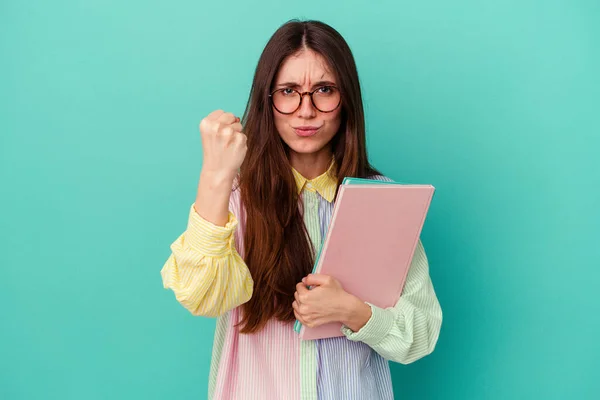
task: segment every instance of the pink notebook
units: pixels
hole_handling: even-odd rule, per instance
[[[346,291],[381,308],[393,307],[399,299],[435,188],[430,185],[408,185],[382,182],[370,183],[364,180],[349,178],[340,187],[329,228],[315,265],[314,272],[333,276],[340,281]],[[301,339],[308,340],[343,336],[340,323],[333,323],[314,328],[308,328],[296,321],[295,328]]]

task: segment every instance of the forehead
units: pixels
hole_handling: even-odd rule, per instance
[[[302,84],[321,81],[325,80],[335,82],[335,76],[324,57],[320,54],[310,50],[303,49],[296,53],[287,57],[283,62],[277,74],[276,83],[287,82],[293,82]]]

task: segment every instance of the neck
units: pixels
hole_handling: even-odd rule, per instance
[[[329,167],[333,156],[331,149],[327,147],[318,152],[308,154],[296,153],[290,149],[289,157],[291,166],[299,172],[303,176],[308,179],[313,179],[325,173]]]

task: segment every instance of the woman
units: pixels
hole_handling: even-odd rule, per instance
[[[421,242],[417,246],[401,298],[395,307],[383,310],[348,294],[333,277],[310,274],[314,258],[329,223],[338,186],[345,176],[386,179],[369,165],[366,152],[364,116],[358,76],[354,60],[347,43],[332,27],[316,21],[300,22],[292,21],[279,28],[266,45],[257,66],[247,108],[242,121],[231,113],[216,110],[201,121],[200,126],[204,155],[196,201],[190,208],[187,230],[171,245],[172,253],[161,271],[164,287],[173,290],[178,301],[194,315],[218,317],[209,382],[209,399],[393,399],[388,360],[410,363],[432,352],[439,336],[442,314],[430,279],[427,260]],[[343,337],[301,342],[292,328],[295,318],[310,328],[334,321],[343,323]]]

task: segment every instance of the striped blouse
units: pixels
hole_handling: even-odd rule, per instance
[[[254,291],[252,278],[242,256],[244,252],[243,238],[244,220],[241,211],[239,189],[233,189],[230,199],[228,223],[223,227],[212,224],[198,215],[192,205],[190,209],[187,229],[171,245],[171,254],[161,270],[164,288],[173,290],[177,300],[194,315],[218,317],[214,340],[209,380],[208,399],[223,400],[287,400],[394,399],[388,360],[408,364],[431,353],[437,342],[442,320],[442,312],[429,275],[428,261],[419,240],[401,297],[394,308],[382,309],[370,304],[372,316],[363,328],[355,333],[346,327],[341,328],[344,336],[303,342],[293,330],[293,323],[285,323],[272,319],[260,333],[242,335],[235,326],[241,319],[240,305],[248,301]],[[307,180],[294,169],[297,186],[304,209],[303,217],[311,240],[318,252],[332,214],[337,181],[332,173],[333,163],[328,171],[313,180]],[[381,175],[373,179],[389,180]]]

